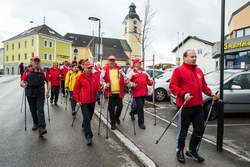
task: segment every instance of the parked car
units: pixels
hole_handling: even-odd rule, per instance
[[[155,78],[156,78],[160,75],[166,72],[161,70],[156,70],[155,68],[154,72],[155,74]],[[146,69],[146,71],[149,75],[152,79],[153,77],[153,69]]]
[[[165,99],[170,97],[170,93],[171,93],[169,89],[169,84],[172,73],[172,71],[168,72],[166,72],[162,74],[155,78],[155,97],[156,101],[161,101],[165,100]],[[153,86],[148,86],[148,96],[152,97],[153,95]]]
[[[224,104],[224,112],[227,113],[243,113],[250,112],[250,71],[246,70],[236,70],[230,69],[232,70],[224,70],[224,100],[223,98]],[[215,71],[207,74],[205,76],[206,81],[208,85],[214,93],[218,91],[219,91],[220,77],[220,71]],[[203,107],[205,115],[206,116],[207,116],[209,109],[211,105],[211,98],[203,94]],[[212,110],[209,120],[213,120],[217,118],[218,112],[217,108],[217,104],[216,102]],[[170,99],[172,104],[176,106],[176,97],[172,94],[171,94]]]

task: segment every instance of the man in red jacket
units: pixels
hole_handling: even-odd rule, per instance
[[[59,94],[60,84],[60,78],[62,77],[61,72],[61,71],[58,67],[58,62],[56,61],[53,62],[53,67],[50,68],[48,72],[51,82],[51,94],[50,103],[52,104],[54,99],[54,104],[57,105],[58,98]]]
[[[61,84],[61,90],[63,94],[63,97],[65,97],[65,80],[67,72],[70,70],[69,65],[70,64],[68,60],[65,60],[64,63],[60,68],[61,71],[63,76],[62,75]]]
[[[116,60],[115,56],[112,55],[108,57],[108,65],[104,66],[101,73],[101,78],[100,76],[102,86],[104,89],[104,96],[108,98],[109,98],[108,109],[110,113],[111,127],[112,131],[116,129],[115,123],[120,124],[120,122],[119,117],[120,117],[123,106],[122,98],[124,97],[124,80],[126,76],[122,70],[122,67],[118,66],[115,61]],[[116,106],[116,110],[115,112],[115,108]]]
[[[181,66],[175,69],[172,75],[169,88],[173,94],[177,96],[176,101],[178,110],[186,100],[186,103],[179,114],[177,134],[177,149],[176,147],[177,155],[177,160],[182,163],[184,163],[185,159],[183,151],[185,146],[185,141],[189,127],[192,122],[193,126],[193,132],[190,140],[189,149],[187,149],[186,154],[187,156],[195,158],[195,160],[199,162],[203,162],[204,158],[200,157],[197,152],[197,147],[203,135],[204,131],[204,114],[202,108],[203,102],[202,93],[206,94],[207,96],[211,96],[214,100],[218,98],[217,96],[212,94],[211,90],[208,87],[203,74],[200,68],[196,64],[196,60],[197,56],[194,50],[187,50],[183,55],[184,62]]]
[[[132,88],[131,89],[132,95],[135,100],[137,106],[138,118],[138,123],[140,128],[142,129],[146,129],[146,127],[144,124],[144,104],[146,96],[148,96],[148,90],[147,85],[150,85],[150,87],[153,83],[153,81],[149,79],[149,75],[147,73],[141,66],[141,62],[140,58],[135,58],[133,62],[134,66],[134,68],[129,72],[128,77],[128,86]],[[134,115],[134,113],[131,114]]]
[[[73,95],[76,102],[77,100],[77,106],[81,108],[84,120],[84,122],[83,120],[85,136],[87,140],[87,145],[91,145],[92,143],[93,134],[91,128],[91,122],[90,122],[94,113],[95,104],[96,100],[96,91],[100,92],[100,84],[98,79],[97,77],[93,75],[92,71],[93,65],[90,61],[88,61],[84,63],[84,70],[79,77],[78,77],[74,86],[74,91]]]

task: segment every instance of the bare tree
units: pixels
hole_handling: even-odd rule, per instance
[[[145,53],[146,49],[150,44],[152,42],[149,35],[153,28],[151,24],[152,20],[154,17],[157,11],[155,11],[153,10],[151,5],[150,0],[146,0],[145,6],[144,8],[143,17],[141,33],[141,38],[135,35],[135,36],[138,40],[140,43],[142,47],[142,58],[143,66],[145,66]]]

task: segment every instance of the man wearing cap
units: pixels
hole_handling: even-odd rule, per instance
[[[77,100],[77,107],[81,107],[82,112],[84,120],[83,122],[85,135],[87,141],[87,145],[91,145],[92,143],[93,134],[91,128],[91,120],[94,113],[95,104],[96,100],[96,91],[100,92],[100,84],[99,80],[92,72],[93,65],[90,61],[86,61],[84,64],[84,70],[79,77],[78,77],[74,87],[74,98],[76,102]]]
[[[120,124],[120,122],[119,117],[120,117],[123,106],[122,98],[124,97],[124,81],[126,76],[122,70],[122,67],[118,66],[115,61],[116,60],[115,56],[112,55],[108,57],[108,65],[104,66],[102,70],[100,80],[101,78],[101,83],[104,90],[104,97],[109,98],[108,109],[110,113],[111,127],[112,131],[116,129],[115,123]],[[115,109],[116,106],[116,111]]]
[[[41,70],[40,64],[40,60],[39,56],[34,56],[32,60],[33,62],[33,66],[24,71],[24,72],[21,78],[21,84],[20,82],[21,87],[25,88],[25,94],[27,98],[32,116],[34,125],[33,124],[32,130],[35,130],[39,128],[39,136],[42,136],[47,133],[45,119],[44,109],[45,91],[45,87],[44,85],[46,81],[47,83],[47,87],[46,98],[49,98],[49,93],[51,86],[51,84],[48,76],[42,68]]]
[[[133,61],[134,66],[135,68],[129,72],[128,76],[128,80],[125,82],[128,82],[128,86],[131,87],[131,91],[137,105],[138,119],[139,128],[144,129],[147,127],[144,124],[144,105],[145,99],[148,94],[148,90],[147,85],[150,85],[150,87],[153,83],[153,81],[149,79],[149,75],[147,73],[141,66],[141,62],[140,58],[135,58]]]
[[[69,65],[70,64],[68,60],[65,60],[63,64],[60,68],[61,72],[62,70],[62,76],[63,74],[61,81],[61,90],[63,94],[63,97],[65,97],[65,80],[67,72],[70,70]]]

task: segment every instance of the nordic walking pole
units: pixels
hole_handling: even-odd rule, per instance
[[[180,112],[185,104],[186,104],[187,101],[184,101],[184,102],[180,108],[172,119],[169,124],[161,135],[159,139],[157,140],[155,144],[159,144],[158,143],[161,139],[162,137],[168,129],[173,122],[174,120]]]
[[[123,120],[124,121],[129,107],[132,100],[132,94],[131,94],[127,107],[124,115]]]
[[[101,121],[102,109],[102,105],[103,103],[102,102],[104,98],[104,95],[100,95],[102,96],[102,100],[100,104],[100,112],[99,110],[100,114],[99,118],[98,131],[98,135],[100,135],[100,127]],[[104,102],[104,104],[105,104],[105,103]]]
[[[206,127],[209,120],[210,115],[213,107],[214,105],[214,101],[216,100],[212,100],[212,103],[209,109],[208,115],[204,125],[204,133],[206,128]],[[201,140],[198,145],[197,148],[197,152],[198,152],[200,147],[203,136],[202,134]],[[217,95],[219,91],[218,91],[214,94]]]
[[[78,107],[76,111],[76,113],[74,117],[73,116],[73,120],[71,126],[73,127],[76,117],[77,114],[80,107]]]
[[[109,110],[107,108],[107,124],[106,135],[106,139],[108,139],[108,127],[109,121],[108,123]]]
[[[61,105],[63,103],[62,100],[62,90],[61,83],[61,79],[59,80],[60,82],[60,93]]]
[[[50,123],[50,119],[49,106],[48,97],[46,97],[47,99],[47,103],[48,115],[48,120]]]
[[[24,89],[22,98],[20,111],[22,114],[23,102],[23,101],[25,97],[25,89]]]
[[[135,121],[133,118],[132,122],[133,120],[133,125],[134,135],[136,135],[135,124],[134,120]],[[134,110],[132,110],[132,114],[134,115]]]
[[[26,96],[23,97],[25,98],[24,101],[25,105],[24,103],[25,109],[25,131],[27,131],[27,120],[26,116],[27,118],[26,113]],[[25,90],[25,89],[24,88],[24,90]]]
[[[65,111],[67,111],[67,105],[68,95],[68,91],[66,92],[65,101]]]
[[[155,56],[153,53],[153,101],[154,115],[154,126],[156,126],[156,114],[155,99]]]

